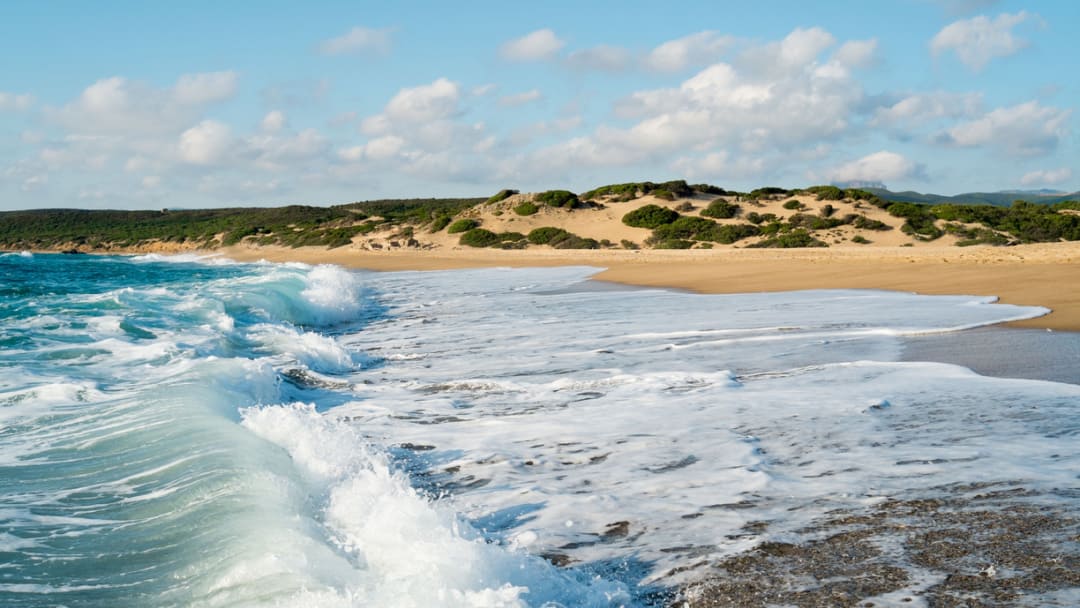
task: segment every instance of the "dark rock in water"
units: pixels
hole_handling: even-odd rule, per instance
[[[607,529],[602,533],[602,537],[610,539],[613,538],[626,537],[629,532],[629,521],[619,521],[607,525]]]
[[[74,248],[70,248],[72,249],[62,250],[60,253],[64,255],[84,255],[84,252]]]
[[[565,567],[576,562],[566,554],[551,552],[542,554],[541,556],[552,564],[557,567]]]

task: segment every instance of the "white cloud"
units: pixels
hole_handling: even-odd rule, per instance
[[[383,54],[390,50],[392,29],[376,29],[357,26],[353,28],[348,32],[340,36],[323,41],[319,46],[319,50],[322,54],[329,55],[363,52],[373,52]]]
[[[197,125],[183,132],[180,136],[177,150],[180,159],[185,162],[197,165],[211,165],[222,160],[232,145],[233,139],[230,128],[222,123],[210,120],[205,120]]]
[[[154,175],[144,176],[141,181],[142,186],[147,189],[153,189],[157,188],[161,185],[162,181],[160,176]]]
[[[576,69],[616,72],[624,70],[630,66],[632,59],[630,52],[620,47],[605,45],[571,52],[566,57],[565,62],[567,66]]]
[[[1057,169],[1032,171],[1025,174],[1020,180],[1022,185],[1027,186],[1041,186],[1058,185],[1068,181],[1072,178],[1073,174],[1072,169],[1063,167]]]
[[[721,35],[713,31],[703,31],[663,43],[648,53],[644,60],[645,66],[650,69],[665,72],[677,72],[691,67],[709,64],[719,59],[734,43],[734,37]]]
[[[173,89],[174,102],[185,105],[196,105],[225,100],[234,96],[237,90],[237,73],[230,71],[208,73],[188,74],[180,77]]]
[[[949,24],[934,36],[930,43],[930,49],[935,56],[948,51],[955,52],[960,61],[974,71],[981,71],[992,59],[1009,56],[1026,47],[1027,41],[1014,35],[1012,29],[1025,21],[1038,17],[1023,11],[1013,14],[1004,13],[992,20],[982,15]]]
[[[505,43],[500,49],[500,54],[504,59],[512,61],[535,61],[548,59],[554,56],[565,45],[564,41],[558,38],[551,29],[541,29]]]
[[[0,111],[22,111],[30,108],[34,102],[34,96],[27,94],[17,94],[0,92]]]
[[[393,122],[419,123],[448,118],[458,113],[458,104],[461,94],[460,85],[445,78],[439,78],[430,84],[401,89],[387,104],[383,115]]]
[[[395,157],[401,153],[407,143],[403,138],[391,135],[371,140],[364,147],[364,153],[367,158],[378,161],[387,160]]]
[[[329,148],[328,140],[314,129],[306,129],[292,136],[286,136],[271,134],[264,134],[250,137],[245,140],[246,153],[253,158],[256,167],[266,170],[279,171],[294,168],[299,164],[323,157]]]
[[[498,89],[498,85],[491,83],[476,86],[471,89],[470,94],[475,97],[483,97],[493,93]]]
[[[182,75],[173,87],[161,89],[120,77],[112,77],[100,80],[83,90],[79,97],[58,109],[49,109],[46,115],[76,133],[126,134],[140,136],[180,131],[190,124],[207,105],[230,98],[236,93],[236,75],[232,72]]]
[[[920,93],[909,95],[890,105],[876,109],[871,124],[876,126],[880,125],[916,127],[938,119],[953,119],[971,117],[978,114],[982,106],[982,95],[975,93],[954,93],[939,91],[940,92]]]
[[[47,184],[49,180],[47,174],[38,174],[26,178],[21,185],[21,192],[31,192],[36,190]]]
[[[1072,111],[1042,105],[1035,100],[1019,105],[996,109],[975,120],[960,124],[939,135],[937,139],[941,143],[965,147],[990,145],[998,147],[1010,154],[1020,156],[1029,156],[1045,154],[1054,150],[1067,132],[1067,121]]]
[[[262,120],[260,124],[260,129],[265,132],[270,133],[276,133],[285,127],[288,122],[284,113],[278,110],[274,110],[267,113]]]
[[[833,59],[846,67],[853,68],[863,68],[871,65],[876,61],[877,57],[878,44],[876,39],[869,39],[871,40],[850,41],[843,44],[833,55]]]
[[[765,159],[745,156],[741,156],[733,159],[727,150],[713,151],[701,157],[681,157],[672,163],[672,169],[684,176],[691,179],[736,179],[751,178],[759,176],[767,170]]]
[[[817,28],[794,30],[782,40],[746,49],[733,63],[714,63],[683,81],[678,87],[638,91],[615,103],[616,116],[633,122],[628,128],[599,127],[589,135],[541,149],[526,160],[550,171],[578,170],[582,167],[669,163],[672,157],[677,158],[674,167],[690,175],[761,176],[790,161],[801,150],[816,148],[844,138],[859,128],[868,109],[861,84],[836,57],[822,57],[837,42],[829,32]],[[863,43],[846,49],[844,60],[856,63],[872,55],[873,43]]]
[[[540,100],[543,96],[541,92],[537,89],[531,90],[517,94],[504,96],[499,101],[499,105],[506,107],[516,107]]]
[[[879,151],[833,168],[824,173],[825,179],[834,182],[848,182],[852,181],[871,182],[884,182],[908,179],[919,176],[922,172],[922,168],[898,153],[886,151]]]

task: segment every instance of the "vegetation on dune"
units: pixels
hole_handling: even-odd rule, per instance
[[[653,204],[649,204],[634,210],[624,215],[622,219],[623,223],[629,226],[634,227],[654,229],[665,224],[670,224],[680,217],[679,213],[671,209]]]
[[[817,247],[827,247],[827,244],[815,238],[802,228],[773,236],[756,243],[749,245],[749,247],[756,248],[794,248]]]
[[[464,218],[452,222],[447,229],[447,234],[454,234],[466,232],[478,227],[479,227],[480,223],[478,220],[470,218]]]
[[[526,244],[525,235],[515,232],[496,233],[482,228],[473,228],[463,233],[459,240],[460,245],[479,248],[496,247],[507,249],[519,249],[524,248]]]
[[[751,191],[743,197],[749,200],[769,199],[775,196],[780,196],[780,197],[793,195],[796,192],[791,190],[777,187],[762,187]]]
[[[702,216],[720,219],[730,219],[736,217],[739,213],[741,209],[739,205],[728,201],[722,198],[718,198],[710,203],[705,209],[700,212]]]
[[[497,193],[486,200],[486,203],[489,204],[500,202],[507,199],[511,196],[519,193],[518,190],[508,189],[503,189]]]
[[[669,246],[672,242],[677,241],[705,242],[725,244],[731,244],[743,239],[760,235],[760,230],[756,226],[749,224],[721,224],[705,218],[687,216],[678,218],[674,222],[657,227],[646,241],[647,244],[661,248],[685,248]]]
[[[606,185],[584,193],[580,198],[588,200],[603,196],[613,197],[615,201],[623,202],[635,199],[645,195],[652,195],[665,200],[690,197],[694,195],[695,191],[719,190],[718,194],[723,194],[724,190],[706,185],[690,186],[683,180],[673,180],[661,183],[647,182],[635,182]]]
[[[579,205],[580,201],[575,193],[565,190],[551,190],[540,193],[535,196],[535,202],[544,205],[552,207],[561,208],[572,209]]]
[[[513,211],[518,215],[523,216],[527,216],[535,214],[539,211],[539,207],[533,203],[527,201],[513,207]]]
[[[547,226],[534,229],[527,236],[528,243],[539,245],[548,245],[557,249],[600,249],[601,243],[595,239],[582,237],[560,228]]]

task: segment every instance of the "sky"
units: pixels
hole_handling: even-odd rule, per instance
[[[487,196],[501,189],[582,191],[613,182],[680,179],[744,191],[762,186],[800,187],[826,183],[881,183],[889,188],[942,194],[1019,189],[1080,190],[1080,147],[1074,126],[1080,95],[1074,34],[1080,22],[1080,2],[980,0],[779,1],[609,1],[484,2],[236,1],[9,0],[0,14],[0,210],[59,207],[137,209],[336,204],[382,198]]]

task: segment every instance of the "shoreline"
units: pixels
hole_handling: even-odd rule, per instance
[[[1080,242],[998,247],[893,247],[798,249],[624,250],[531,250],[449,249],[375,252],[347,249],[228,246],[211,252],[243,262],[255,261],[321,263],[374,271],[424,271],[489,267],[594,266],[600,269],[591,280],[638,286],[682,289],[698,293],[741,293],[794,291],[812,289],[873,289],[935,295],[997,296],[1001,303],[1050,308],[1052,313],[1037,318],[1011,322],[1006,326],[1080,332],[1080,290],[1069,288],[1080,283]]]

